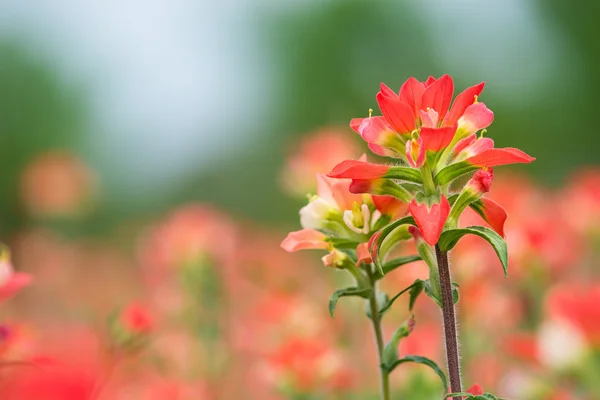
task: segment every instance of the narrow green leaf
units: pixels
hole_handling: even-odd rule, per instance
[[[465,161],[455,163],[447,166],[437,173],[434,179],[435,183],[440,186],[444,186],[448,184],[460,176],[473,171],[474,171],[480,168]]]
[[[413,285],[413,286],[410,291],[409,296],[409,311],[412,311],[415,303],[420,294],[423,292],[424,286],[424,281],[421,280],[417,280]]]
[[[382,314],[386,311],[392,306],[396,299],[400,297],[400,296],[408,291],[410,291],[409,311],[410,309],[411,311],[414,304],[415,299],[416,301],[416,296],[418,296],[422,290],[424,280],[417,279],[412,285],[408,286],[386,302],[383,307],[379,311],[379,313]],[[420,288],[418,293],[414,294],[413,295],[413,291],[418,287]],[[412,297],[415,296],[415,298]]]
[[[422,259],[419,255],[413,255],[409,256],[395,258],[384,263],[382,266],[383,275],[380,274],[375,278],[379,280],[385,276],[385,275],[399,267],[412,262],[418,261]]]
[[[447,389],[447,380],[445,375],[441,368],[432,360],[428,358],[420,356],[407,356],[397,360],[387,368],[388,373],[390,373],[398,366],[404,363],[408,363],[409,362],[421,364],[430,367],[440,378],[442,382],[444,389],[444,393]]]
[[[506,243],[502,237],[492,230],[488,228],[480,226],[473,226],[469,227],[449,230],[442,233],[438,242],[440,249],[444,251],[448,251],[452,249],[462,237],[468,234],[473,234],[482,237],[490,243],[495,251],[502,265],[506,277],[508,274],[508,252]]]
[[[396,166],[392,166],[384,176],[385,178],[402,180],[410,182],[418,183],[422,183],[423,181],[420,171],[416,169],[408,167]]]
[[[384,275],[382,262],[381,255],[381,250],[384,245],[385,244],[386,250],[392,249],[394,243],[389,243],[384,243],[386,239],[398,228],[404,225],[415,225],[414,219],[410,216],[406,216],[395,221],[389,224],[376,234],[378,235],[373,245],[376,249],[374,262],[378,270],[379,274]]]
[[[368,298],[371,294],[372,289],[368,288],[348,287],[350,288],[346,288],[340,289],[334,292],[330,298],[329,303],[329,312],[332,318],[334,315],[335,309],[338,301],[340,297],[346,297],[355,296],[364,298]]]
[[[398,347],[400,340],[408,336],[411,332],[414,325],[414,319],[411,317],[406,321],[395,331],[390,340],[386,345],[383,351],[382,359],[382,363],[386,366],[390,366],[394,364],[398,359]]]

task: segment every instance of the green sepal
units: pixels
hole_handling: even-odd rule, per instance
[[[396,166],[392,166],[383,177],[384,178],[401,180],[416,183],[422,183],[423,181],[420,171],[416,169],[408,167]]]
[[[439,186],[445,186],[450,183],[457,178],[465,174],[479,169],[479,167],[471,164],[465,161],[455,163],[447,166],[441,170],[436,174],[434,179],[435,183]]]
[[[371,288],[350,287],[346,288],[340,289],[334,292],[330,298],[329,303],[329,313],[333,319],[336,306],[338,301],[340,297],[348,297],[353,296],[365,298],[369,298],[372,292]]]
[[[383,351],[382,357],[382,361],[383,365],[391,367],[398,359],[398,347],[400,340],[406,337],[410,334],[412,330],[414,325],[414,321],[413,316],[406,321],[398,328],[397,328],[389,342],[386,345]]]
[[[409,362],[421,364],[430,367],[438,376],[442,382],[444,388],[444,392],[446,392],[448,386],[446,377],[442,369],[432,360],[428,358],[420,356],[406,356],[402,358],[395,361],[389,365],[382,365],[382,369],[383,367],[387,373],[391,373],[396,367],[404,363],[408,363]]]
[[[383,274],[379,274],[375,278],[378,280],[382,278],[387,274],[392,271],[402,266],[413,262],[422,260],[421,256],[417,255],[410,255],[412,256],[407,256],[395,258],[388,261],[383,264],[382,267]]]
[[[502,265],[505,277],[508,277],[508,252],[506,243],[503,238],[494,231],[488,228],[480,226],[470,226],[470,227],[448,230],[443,232],[439,238],[438,245],[442,251],[448,251],[452,249],[462,237],[468,234],[473,234],[482,237],[491,244],[499,259]]]
[[[414,283],[404,289],[397,294],[386,302],[383,307],[379,311],[379,313],[382,314],[388,310],[392,306],[396,299],[400,297],[400,296],[408,291],[410,295],[409,302],[409,311],[412,311],[414,304],[416,300],[423,290],[424,286],[424,281],[420,279],[416,279]]]

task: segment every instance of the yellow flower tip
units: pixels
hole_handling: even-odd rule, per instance
[[[372,116],[373,109],[371,107],[369,110],[369,118],[373,117]]]
[[[7,245],[1,244],[0,244],[0,262],[9,262],[11,258],[11,256],[10,250]]]
[[[312,202],[316,200],[317,200],[318,196],[314,194],[307,193],[306,195],[308,202]]]
[[[474,95],[474,104],[477,104],[478,102],[478,95]]]
[[[486,132],[487,134],[487,129],[482,129],[480,132],[480,136],[478,137],[482,138],[483,137]]]

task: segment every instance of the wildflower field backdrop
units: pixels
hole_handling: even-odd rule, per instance
[[[412,293],[387,302],[405,287],[431,277],[425,249],[434,248],[443,229],[483,225],[507,243],[508,277],[494,247],[478,236],[464,236],[448,255],[455,286],[463,388],[512,400],[600,400],[600,137],[597,133],[600,84],[599,5],[593,1],[529,0],[468,1],[270,0],[81,2],[68,0],[45,2],[9,0],[0,3],[0,400],[262,400],[379,399],[381,362],[370,324],[383,307],[380,336],[394,343],[391,358],[424,357],[437,365],[409,361],[388,372],[389,399],[438,400],[450,392],[442,316],[432,285],[412,304]],[[341,196],[335,178],[357,178],[335,167],[345,160],[368,160],[385,166],[400,165],[435,174],[449,162],[467,162],[492,146],[523,149],[509,161],[532,164],[502,167],[482,161],[453,184],[472,201],[503,206],[465,211],[455,222],[449,207],[463,200],[415,178],[423,187],[397,185],[394,203],[358,193],[379,194],[385,173],[362,175]],[[345,292],[332,307],[331,294],[362,279],[355,271],[364,271],[375,287],[378,247],[374,232],[408,214],[416,220],[388,259],[403,259],[378,282],[382,297],[370,302]],[[398,90],[407,79],[422,90],[449,80],[452,75],[454,97],[467,89],[461,113],[444,118],[436,95],[411,94],[410,123],[398,116]],[[345,242],[328,237],[321,206],[326,196],[336,206]],[[427,144],[427,130],[454,128],[444,143]],[[450,222],[425,226],[422,222],[447,204]],[[310,237],[287,233],[317,227]]]

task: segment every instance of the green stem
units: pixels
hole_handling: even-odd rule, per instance
[[[371,295],[369,298],[369,304],[373,329],[377,347],[380,370],[381,400],[390,400],[389,374],[383,367],[383,359],[384,343],[381,325],[381,316],[379,312],[377,301],[377,285],[372,268],[367,268],[367,272],[372,289]]]

